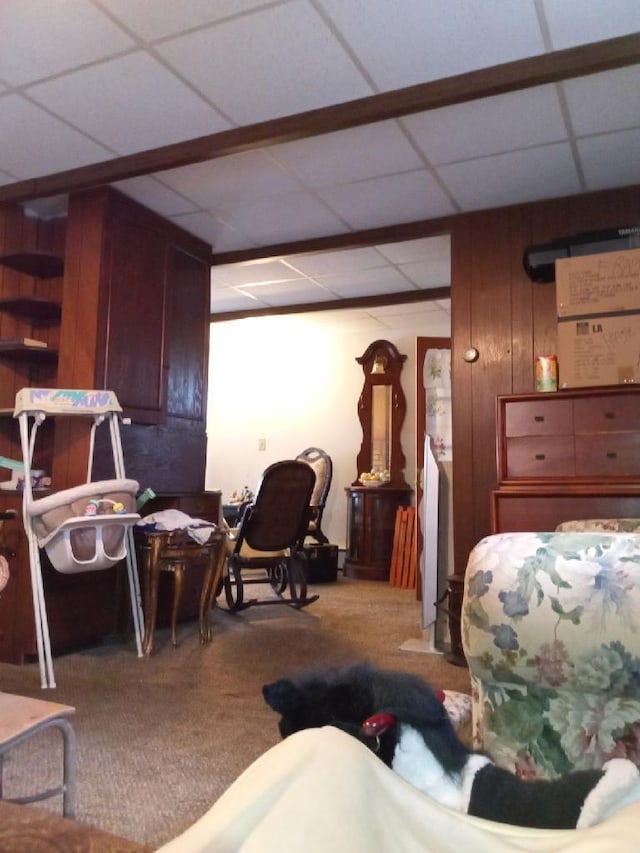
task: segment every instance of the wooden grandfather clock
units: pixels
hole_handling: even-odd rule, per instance
[[[406,400],[400,381],[401,371],[407,356],[401,354],[391,342],[378,339],[368,346],[364,354],[356,359],[364,372],[364,382],[357,409],[362,431],[362,443],[357,458],[357,478],[346,490],[348,503],[347,526],[347,552],[344,565],[344,576],[360,579],[375,580],[389,580],[396,511],[399,506],[408,506],[411,501],[411,489],[404,479],[405,458],[400,441],[400,433],[406,412]]]

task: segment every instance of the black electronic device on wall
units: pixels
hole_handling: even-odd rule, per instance
[[[524,268],[529,278],[535,283],[547,283],[555,281],[555,261],[561,258],[640,248],[640,225],[588,232],[569,237],[556,239],[549,243],[527,247],[524,252],[523,261]]]

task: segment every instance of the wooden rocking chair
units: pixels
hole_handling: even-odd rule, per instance
[[[303,461],[286,460],[271,465],[264,471],[254,502],[247,506],[237,529],[227,534],[227,563],[223,584],[229,610],[236,611],[257,604],[287,604],[298,608],[303,607],[318,599],[318,595],[307,597],[306,558],[302,547],[308,529],[311,497],[316,479],[313,469]],[[272,595],[267,598],[244,600],[244,589],[247,584],[270,584]]]

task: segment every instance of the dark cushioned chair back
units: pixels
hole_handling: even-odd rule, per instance
[[[274,551],[289,548],[302,541],[307,530],[310,501],[316,478],[313,469],[306,463],[294,460],[285,460],[273,464],[267,468],[263,474],[254,503],[247,510],[242,520],[240,535],[251,548],[260,551]]]

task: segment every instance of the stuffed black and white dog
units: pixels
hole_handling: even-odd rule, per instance
[[[417,676],[376,668],[364,662],[343,668],[316,670],[276,681],[263,687],[263,695],[268,705],[281,716],[278,727],[283,738],[303,729],[333,725],[358,738],[404,779],[440,803],[469,814],[498,822],[542,828],[582,828],[599,822],[626,804],[640,800],[640,776],[638,768],[627,759],[612,759],[600,770],[576,771],[558,779],[525,781],[498,767],[485,755],[471,751],[458,739],[443,703],[443,695]]]

